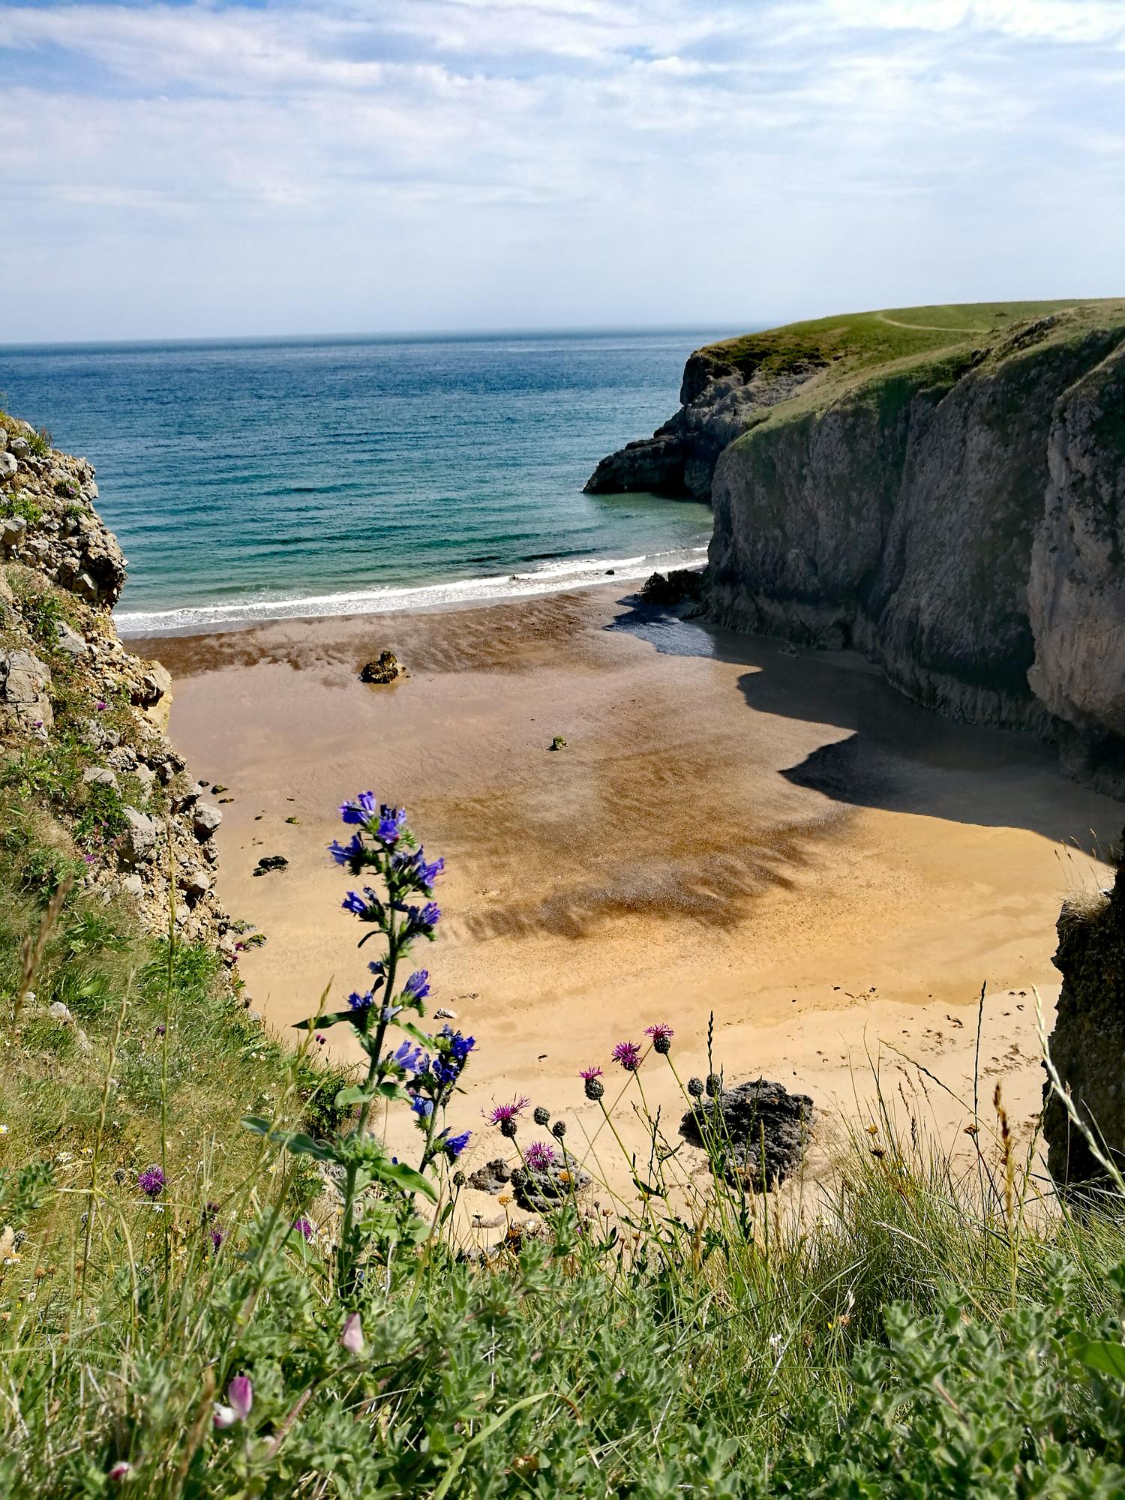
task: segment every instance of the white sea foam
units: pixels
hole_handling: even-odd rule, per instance
[[[707,546],[698,547],[622,558],[553,560],[528,571],[408,587],[387,587],[300,597],[269,597],[156,611],[115,610],[114,621],[121,636],[197,633],[209,629],[247,626],[274,620],[448,608],[590,587],[605,583],[611,569],[616,582],[632,582],[647,577],[652,571],[703,566]]]

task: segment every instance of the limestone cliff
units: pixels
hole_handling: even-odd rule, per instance
[[[171,679],[161,665],[132,656],[118,639],[110,613],[126,579],[120,547],[93,507],[98,493],[90,464],[52,449],[47,435],[0,411],[0,797],[9,789],[39,803],[78,862],[85,887],[133,904],[150,931],[167,932],[170,910],[184,939],[214,941],[230,960],[236,950],[228,919],[214,891],[215,848],[212,839],[222,814],[187,774],[184,762],[165,736]]]
[[[653,438],[604,460],[588,486],[598,491],[657,477],[664,492],[710,495],[716,516],[705,585],[712,616],[722,623],[822,646],[854,646],[879,664],[903,693],[948,715],[976,722],[1030,728],[1055,738],[1069,767],[1104,790],[1125,794],[1125,302],[899,310],[795,326],[701,350],[687,362],[681,412]]]

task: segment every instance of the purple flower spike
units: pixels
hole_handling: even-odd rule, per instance
[[[636,1072],[639,1067],[641,1059],[641,1048],[637,1043],[625,1041],[616,1045],[611,1054],[612,1060],[620,1064],[623,1069],[628,1072]]]
[[[165,1188],[165,1175],[160,1166],[154,1164],[138,1175],[137,1186],[144,1195],[153,1200],[159,1197]]]
[[[554,1148],[545,1142],[536,1141],[529,1145],[525,1154],[525,1159],[528,1169],[537,1173],[547,1172],[556,1162],[556,1154]]]
[[[314,1230],[312,1225],[308,1219],[302,1217],[293,1221],[292,1229],[301,1235],[307,1241],[311,1241],[314,1235]]]

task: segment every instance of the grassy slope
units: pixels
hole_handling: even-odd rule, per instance
[[[1080,302],[1076,300],[938,305],[837,315],[750,334],[706,347],[701,353],[720,365],[733,366],[746,375],[760,369],[765,375],[810,368],[820,371],[789,400],[772,409],[771,421],[825,405],[868,380],[932,371],[939,376],[964,368],[976,354],[1001,350],[1018,325],[1062,314],[1040,342],[1077,336],[1094,327],[1125,327],[1125,300],[1104,299]]]

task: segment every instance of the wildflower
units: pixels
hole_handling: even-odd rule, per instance
[[[367,902],[356,892],[352,891],[347,893],[342,903],[342,908],[355,914],[361,916],[365,915],[368,909]]]
[[[399,908],[405,912],[407,919],[402,935],[405,940],[418,936],[432,937],[434,929],[440,919],[441,913],[437,904],[431,901],[421,908],[413,906],[403,906]]]
[[[565,1136],[566,1130],[566,1122],[560,1119],[555,1121],[551,1128],[555,1138],[561,1142]]]
[[[226,1239],[226,1232],[221,1226],[216,1224],[211,1227],[208,1233],[213,1252],[217,1253]]]
[[[314,1229],[308,1218],[300,1217],[293,1221],[291,1228],[300,1234],[307,1241],[311,1241],[314,1236]]]
[[[365,1342],[362,1329],[360,1314],[354,1311],[346,1317],[340,1341],[344,1348],[350,1353],[358,1357],[363,1355],[365,1347]]]
[[[342,820],[345,824],[364,824],[376,814],[378,803],[373,791],[359,793],[355,800],[342,804],[339,809]]]
[[[687,1092],[694,1098],[701,1098],[704,1092],[705,1087],[703,1081],[697,1077],[693,1077],[689,1079],[687,1086]]]
[[[230,1381],[227,1391],[227,1399],[239,1420],[245,1421],[249,1416],[253,1403],[253,1391],[250,1379],[245,1376],[237,1376]]]
[[[348,1005],[354,1012],[362,1012],[368,1010],[374,1002],[374,994],[371,990],[363,993],[352,991],[348,997]]]
[[[500,1128],[501,1134],[510,1139],[516,1135],[518,1117],[531,1101],[525,1097],[521,1096],[511,1102],[496,1106],[489,1112],[484,1112],[489,1123]]]
[[[410,1107],[418,1118],[419,1123],[424,1123],[432,1116],[434,1107],[433,1101],[415,1093],[411,1098]]]
[[[456,1188],[461,1188],[465,1186],[467,1179],[463,1171],[458,1170],[453,1175],[453,1183]]]
[[[103,712],[107,709],[107,703],[103,700],[98,700],[95,705],[96,711]]]
[[[363,853],[364,847],[360,834],[355,834],[346,845],[342,845],[337,841],[333,841],[328,847],[329,851],[336,863],[342,866],[350,864],[353,860],[358,860]]]
[[[122,1460],[114,1464],[109,1470],[107,1476],[109,1480],[119,1482],[129,1477],[132,1472],[132,1466],[128,1461]]]
[[[443,1142],[445,1153],[450,1162],[456,1161],[465,1149],[471,1137],[472,1131],[465,1131],[456,1135],[446,1137]],[[463,1174],[457,1173],[454,1177],[461,1176],[463,1181]]]
[[[158,1024],[155,1028],[155,1035],[159,1038],[166,1036],[166,1026],[163,1024]]]
[[[556,1154],[554,1148],[546,1142],[532,1142],[524,1155],[528,1170],[538,1173],[545,1173],[556,1163]]]
[[[587,1098],[594,1101],[601,1099],[604,1093],[604,1087],[600,1081],[603,1071],[595,1065],[579,1071],[579,1077],[584,1081],[584,1090]]]
[[[429,975],[427,970],[423,969],[414,971],[407,980],[402,991],[403,996],[408,996],[414,1001],[420,1001],[430,994]]]
[[[317,1032],[315,1035],[315,1039],[318,1045],[322,1046],[326,1045],[326,1038],[323,1033]]]
[[[154,1164],[138,1175],[137,1186],[144,1195],[151,1199],[156,1199],[163,1192],[165,1185],[165,1174],[160,1166]]]
[[[550,1112],[545,1106],[537,1106],[533,1112],[533,1119],[536,1124],[542,1127],[546,1127],[550,1121]]]
[[[417,1073],[425,1072],[429,1065],[429,1059],[422,1051],[421,1046],[413,1045],[408,1041],[404,1041],[394,1052],[390,1054],[387,1060],[401,1068],[406,1072]]]
[[[220,1403],[215,1403],[213,1414],[213,1424],[216,1429],[225,1430],[233,1426],[237,1418],[232,1407]]]
[[[404,808],[393,808],[383,804],[380,810],[380,819],[376,832],[376,836],[385,843],[395,844],[402,835],[406,822],[407,814]]]
[[[612,1060],[620,1064],[623,1069],[628,1072],[636,1072],[639,1067],[641,1059],[641,1050],[639,1044],[631,1042],[621,1042],[614,1047],[611,1054]]]
[[[9,1126],[6,1124],[0,1124],[0,1135],[5,1135],[9,1133]]]
[[[662,1055],[667,1055],[670,1051],[670,1044],[675,1031],[665,1023],[658,1023],[646,1028],[645,1034],[651,1039],[654,1051]]]

